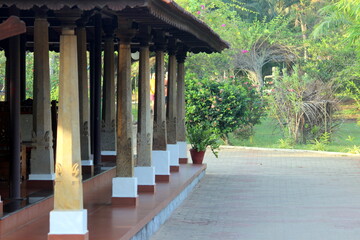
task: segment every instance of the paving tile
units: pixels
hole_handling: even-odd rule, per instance
[[[206,175],[194,191],[174,213],[170,218],[151,239],[155,240],[170,239],[174,240],[193,239],[212,239],[277,240],[359,240],[360,231],[360,157],[350,157],[309,152],[273,151],[267,151],[235,148],[221,150],[219,159],[214,158],[211,153],[207,153],[206,160],[208,167]]]

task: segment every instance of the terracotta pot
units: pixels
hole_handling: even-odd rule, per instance
[[[193,164],[202,164],[203,162],[205,151],[198,151],[195,149],[190,149],[190,152]]]

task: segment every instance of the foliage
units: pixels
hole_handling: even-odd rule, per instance
[[[208,146],[216,157],[218,157],[218,154],[217,149],[218,149],[220,145],[219,140],[218,129],[214,128],[209,122],[205,122],[201,123],[199,122],[197,123],[187,124],[187,136],[192,148],[198,151],[205,151]]]
[[[243,126],[252,126],[258,123],[263,111],[261,99],[255,87],[245,80],[232,77],[230,79],[213,81],[206,79],[199,79],[194,75],[187,75],[186,80],[186,121],[187,125],[208,123],[214,127],[222,137],[226,138],[227,134]]]
[[[317,139],[315,139],[310,142],[314,145],[312,145],[311,149],[317,151],[324,151],[326,150],[326,146],[330,143],[331,134],[329,132],[325,132]]]
[[[279,138],[279,147],[281,148],[290,149],[294,147],[295,143],[293,139],[291,138],[284,138],[286,139],[281,138],[280,140]]]
[[[286,134],[287,137],[291,137],[296,142],[306,143],[307,140],[318,138],[326,132],[331,133],[338,123],[333,116],[336,109],[336,99],[334,95],[334,88],[332,83],[325,83],[319,80],[312,79],[305,73],[301,73],[299,67],[295,66],[292,73],[289,74],[285,68],[281,77],[278,68],[274,68],[273,77],[274,84],[268,92],[268,108],[273,117],[278,120],[279,124]]]

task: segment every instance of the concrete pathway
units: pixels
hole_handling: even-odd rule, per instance
[[[175,212],[153,237],[152,240],[161,240],[166,239],[177,240],[216,239],[229,240],[233,239],[250,240],[356,240],[360,239],[360,157],[350,157],[317,153],[269,151],[238,149],[225,149],[220,152],[219,159],[215,159],[208,151],[206,158],[208,166],[207,174],[193,192]]]

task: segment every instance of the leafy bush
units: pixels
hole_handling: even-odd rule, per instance
[[[256,86],[253,86],[244,80],[234,78],[219,80],[198,79],[195,75],[187,75],[186,82],[186,125],[188,127],[194,124],[205,124],[211,126],[226,140],[227,138],[227,134],[232,132],[236,129],[244,127],[252,126],[260,122],[260,118],[263,111],[261,99],[256,89]]]

